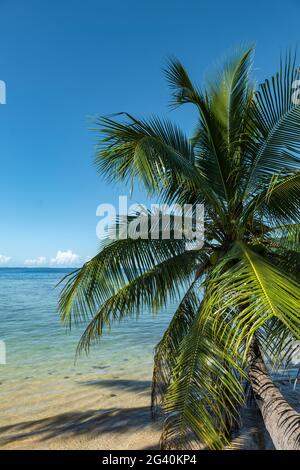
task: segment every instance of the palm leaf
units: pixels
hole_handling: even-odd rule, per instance
[[[199,448],[199,445],[213,449],[222,449],[228,442],[228,430],[237,419],[239,406],[244,402],[244,393],[241,381],[243,372],[239,365],[238,357],[234,362],[230,349],[226,351],[222,344],[213,339],[211,322],[202,322],[202,310],[200,306],[199,311],[187,333],[180,344],[176,365],[173,370],[171,381],[165,396],[163,404],[164,410],[167,414],[162,435],[162,448]]]
[[[178,185],[185,183],[193,189],[196,181],[202,181],[200,173],[194,166],[194,156],[191,144],[178,127],[169,122],[153,118],[148,121],[136,119],[126,113],[127,121],[123,122],[103,117],[98,119],[96,131],[105,135],[98,143],[95,163],[99,172],[107,176],[108,180],[132,181],[138,178],[142,181],[149,193],[164,191],[170,195],[173,191],[178,189]]]
[[[243,346],[245,359],[254,334],[271,319],[275,317],[284,325],[295,338],[300,338],[300,314],[299,310],[300,304],[300,285],[280,270],[278,266],[273,265],[244,244],[239,242],[221,261],[213,271],[208,281],[207,292],[207,305],[203,307],[209,319],[213,314],[215,331],[218,338],[222,333],[226,337],[229,347],[237,351]]]
[[[154,364],[152,384],[152,411],[154,412],[158,405],[162,403],[165,392],[170,382],[173,370],[176,364],[180,344],[187,333],[196,315],[200,304],[199,295],[196,287],[199,283],[199,279],[195,279],[186,292],[171,320],[169,325],[162,338],[155,348]]]
[[[250,170],[249,173],[246,193],[252,192],[254,188],[259,188],[261,184],[265,184],[269,185],[270,180],[274,174],[280,174],[283,170],[291,172],[297,171],[299,167],[300,131],[299,123],[300,115],[300,106],[294,103],[293,98],[293,83],[299,76],[299,71],[295,66],[295,57],[287,55],[285,63],[280,65],[280,72],[260,85],[259,89],[256,94],[255,106],[253,109],[253,117],[256,135],[256,140],[254,141],[249,166]]]
[[[114,322],[120,322],[125,319],[146,310],[153,312],[157,312],[163,307],[179,299],[181,294],[181,290],[189,284],[195,269],[195,256],[193,252],[188,253],[182,253],[153,266],[150,270],[138,276],[120,288],[110,297],[106,301],[99,304],[99,309],[92,312],[92,319],[86,328],[81,338],[77,349],[79,353],[84,350],[88,351],[92,343],[100,339],[106,326],[109,330]]]

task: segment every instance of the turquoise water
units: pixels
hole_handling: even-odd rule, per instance
[[[0,379],[1,385],[13,386],[18,387],[25,379],[37,377],[41,380],[54,374],[61,376],[75,372],[95,374],[101,370],[113,373],[121,370],[136,373],[150,371],[152,366],[154,345],[158,342],[169,321],[172,310],[163,312],[155,317],[149,313],[142,314],[138,320],[132,319],[116,326],[110,333],[105,335],[99,344],[93,347],[88,357],[82,356],[74,363],[76,347],[81,331],[75,328],[70,332],[61,323],[57,309],[59,289],[55,287],[58,282],[69,270],[63,269],[42,269],[2,268],[0,272],[0,340],[4,340],[6,345],[6,365],[0,365]]]
[[[94,346],[88,356],[83,355],[74,363],[76,348],[82,330],[74,329],[70,332],[62,325],[57,308],[59,289],[55,287],[68,270],[56,269],[4,269],[0,270],[0,340],[5,341],[7,357],[7,364],[0,364],[0,448],[31,449],[71,449],[75,448],[94,449],[103,448],[108,449],[144,446],[144,441],[158,442],[159,434],[151,420],[150,409],[150,389],[153,361],[153,349],[170,320],[172,308],[154,317],[149,311],[141,314],[139,320],[131,319],[115,326],[109,334],[105,334],[100,343]]]

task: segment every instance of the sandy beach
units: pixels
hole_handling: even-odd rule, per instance
[[[24,384],[23,389],[10,395],[1,405],[0,445],[2,449],[50,449],[101,449],[105,450],[130,449],[159,449],[161,422],[152,420],[150,412],[150,377],[146,375],[142,378],[106,375],[96,380],[85,382],[78,376],[58,379],[52,378],[47,387],[36,379]],[[264,429],[258,410],[251,408],[243,410],[243,426],[232,441],[233,449],[272,449],[273,446],[268,434]],[[300,387],[293,391],[292,386],[286,382],[279,384],[282,391],[294,408],[300,410]]]
[[[80,384],[80,380],[62,379],[48,384],[52,392],[39,387],[38,381],[32,381],[30,385],[24,384],[24,388],[16,395],[11,394],[11,399],[7,398],[6,403],[1,402],[1,412],[0,445],[2,449],[140,449],[157,448],[160,434],[160,424],[152,421],[149,407],[150,393],[150,380],[144,379],[140,380],[123,377],[114,378],[108,375],[103,379],[89,383]]]

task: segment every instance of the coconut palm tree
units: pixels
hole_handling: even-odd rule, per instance
[[[163,448],[199,448],[222,449],[229,444],[232,429],[238,424],[241,410],[250,384],[276,448],[281,449],[300,448],[300,415],[289,406],[271,380],[265,364],[266,357],[274,365],[279,364],[294,340],[300,338],[300,288],[299,284],[300,198],[300,107],[295,99],[294,81],[300,78],[291,53],[281,62],[279,72],[257,87],[252,83],[251,70],[253,49],[232,56],[204,89],[194,85],[182,64],[176,59],[170,60],[165,71],[172,93],[172,105],[193,104],[199,114],[193,138],[188,139],[177,126],[168,121],[156,118],[140,120],[124,113],[114,118],[99,118],[95,130],[101,134],[95,161],[98,171],[112,182],[141,182],[151,196],[156,195],[163,204],[205,204],[205,241],[201,248],[189,250],[185,239],[143,238],[114,240],[107,243],[95,257],[66,278],[59,304],[63,320],[68,323],[86,321],[87,325],[79,344],[79,351],[88,349],[111,325],[146,309],[152,312],[176,301],[178,306],[167,329],[155,350],[152,395],[153,410],[159,407],[165,415],[161,443]]]

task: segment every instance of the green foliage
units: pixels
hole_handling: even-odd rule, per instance
[[[288,352],[292,341],[300,336],[300,244],[300,175],[299,161],[300,139],[300,107],[292,102],[292,80],[299,78],[291,53],[281,62],[279,72],[256,88],[252,82],[251,69],[253,52],[251,48],[233,56],[203,89],[194,84],[180,62],[175,59],[170,61],[165,72],[172,91],[172,106],[194,105],[198,113],[198,121],[192,138],[188,139],[175,125],[157,118],[139,120],[122,112],[117,119],[99,118],[95,131],[102,136],[97,146],[96,163],[98,171],[110,181],[134,184],[140,181],[149,193],[157,195],[163,203],[205,203],[205,242],[202,250],[188,251],[183,240],[120,239],[109,243],[91,260],[79,270],[66,277],[59,304],[63,320],[71,326],[72,321],[88,323],[79,345],[79,350],[86,350],[114,323],[144,311],[157,312],[171,300],[179,304],[170,323],[155,351],[152,395],[153,409],[160,407],[166,415],[161,443],[164,448],[203,447],[220,450],[230,442],[230,432],[239,421],[239,409],[244,404],[247,381],[247,353],[255,336],[263,352],[277,367]]]

